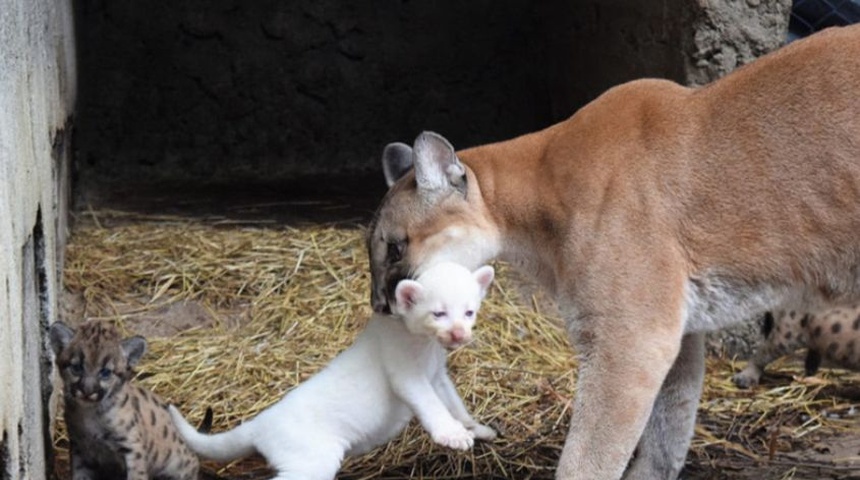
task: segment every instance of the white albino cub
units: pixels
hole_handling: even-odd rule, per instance
[[[463,450],[471,447],[475,438],[489,440],[495,438],[497,432],[471,418],[446,369],[446,350],[458,347],[470,341],[476,314],[494,276],[493,267],[484,266],[472,272],[456,263],[440,263],[425,271],[415,280],[402,280],[396,285],[394,315],[374,314],[353,345],[334,358],[328,366],[251,420],[227,432],[208,435],[197,432],[172,405],[169,410],[180,432],[192,450],[204,457],[221,461],[230,461],[258,451],[277,472],[277,479],[329,480],[335,477],[345,455],[361,454],[395,438],[415,415],[437,444]]]

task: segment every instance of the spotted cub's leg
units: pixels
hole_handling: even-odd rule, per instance
[[[137,451],[132,451],[125,454],[125,460],[128,472],[127,480],[149,480],[147,465],[144,455],[139,455]]]
[[[745,368],[740,372],[733,376],[732,381],[740,388],[750,388],[758,384],[766,366],[775,360],[794,351],[804,345],[802,330],[806,328],[811,320],[811,316],[807,314],[797,321],[795,312],[776,311],[774,316],[770,311],[765,314],[762,325],[762,333],[764,337],[764,341],[755,352]]]
[[[85,465],[80,459],[80,455],[72,451],[71,454],[71,460],[72,480],[96,480],[98,477],[95,471]]]
[[[135,428],[125,434],[128,436],[120,443],[118,450],[123,456],[125,462],[127,473],[126,480],[148,480],[149,476],[149,456],[146,450],[146,443],[143,438],[139,429]],[[136,396],[131,396],[136,400]],[[135,417],[140,418],[136,415]]]
[[[820,352],[810,347],[805,358],[804,366],[805,376],[811,376],[816,374],[820,366],[822,361],[822,356]]]

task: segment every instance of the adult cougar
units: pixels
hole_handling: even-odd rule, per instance
[[[556,473],[557,479],[670,479],[681,471],[692,435],[703,376],[703,334],[775,308],[804,308],[860,300],[860,25],[828,30],[789,45],[703,88],[691,89],[663,80],[640,80],[613,88],[558,125],[512,140],[456,152],[443,137],[425,131],[412,145],[388,144],[382,156],[389,189],[368,232],[374,309],[386,311],[396,282],[442,260],[457,261],[472,268],[499,257],[533,274],[560,302],[573,345],[581,358],[572,422]]]

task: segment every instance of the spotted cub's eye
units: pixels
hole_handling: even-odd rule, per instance
[[[465,316],[470,318],[474,316],[475,312],[472,310],[468,310],[465,312]]]
[[[436,311],[432,312],[432,314],[436,319],[442,318],[446,316],[446,312],[444,311]]]
[[[76,363],[74,364],[70,364],[68,367],[69,371],[74,375],[78,376],[82,374],[83,370],[81,364]]]
[[[105,379],[109,378],[112,374],[111,370],[105,367],[106,368],[102,368],[99,372],[99,376],[101,379]]]
[[[388,263],[393,263],[397,262],[401,260],[406,246],[406,241],[404,240],[402,241],[391,241],[387,242],[387,250],[386,255]]]

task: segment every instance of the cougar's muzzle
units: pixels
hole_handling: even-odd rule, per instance
[[[404,266],[398,265],[393,265],[383,269],[382,275],[371,272],[372,283],[371,290],[371,302],[374,312],[389,314],[392,312],[392,304],[395,300],[395,292],[397,285],[400,281],[409,277],[409,269]]]

